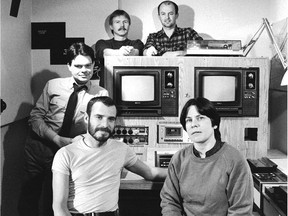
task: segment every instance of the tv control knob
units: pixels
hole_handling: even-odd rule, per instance
[[[168,84],[167,82],[167,87],[168,87],[172,88],[173,86],[173,85],[170,81]]]
[[[123,142],[126,143],[129,141],[125,138],[123,138]]]
[[[254,88],[254,85],[251,83],[249,83],[248,86],[251,90],[252,89]]]
[[[248,76],[249,79],[253,79],[254,77],[255,76],[251,73],[249,73]]]
[[[116,132],[118,135],[121,134],[121,130],[119,129],[117,129]]]
[[[128,132],[129,135],[133,134],[133,130],[131,129],[129,129]]]
[[[167,77],[170,78],[174,77],[173,76],[173,75],[170,71],[168,74],[167,72]]]
[[[127,130],[125,129],[123,129],[122,132],[122,134],[125,134],[123,135],[127,134]]]
[[[131,145],[134,141],[131,137],[128,141]]]

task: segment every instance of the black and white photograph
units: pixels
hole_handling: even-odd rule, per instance
[[[287,178],[288,172],[287,149],[287,136],[288,36],[288,0],[204,0],[200,1],[192,0],[85,0],[6,0],[0,2],[1,89],[0,94],[1,103],[0,194],[0,216],[287,216]]]

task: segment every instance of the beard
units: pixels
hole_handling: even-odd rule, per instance
[[[112,138],[113,133],[114,132],[109,129],[110,128],[98,127],[92,127],[92,126],[89,122],[88,125],[88,133],[97,141],[102,144],[107,141],[111,136]]]

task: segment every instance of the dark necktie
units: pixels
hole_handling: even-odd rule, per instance
[[[70,95],[65,113],[64,119],[63,122],[61,129],[59,133],[60,136],[69,137],[72,121],[77,103],[78,99],[78,92],[79,92],[83,89],[87,89],[87,86],[79,86],[74,83],[73,86],[74,90],[72,94]]]

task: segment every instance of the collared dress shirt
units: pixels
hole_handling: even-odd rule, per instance
[[[61,78],[53,79],[47,82],[42,93],[35,106],[32,110],[30,114],[29,124],[31,125],[32,129],[39,137],[52,141],[55,136],[57,135],[61,128],[63,121],[67,105],[69,98],[73,91],[73,83],[75,83],[73,76],[68,78]],[[86,111],[87,105],[90,99],[97,96],[108,96],[108,91],[100,86],[92,84],[89,80],[86,84],[87,88],[87,91],[83,89],[78,94],[78,100],[73,119],[73,124],[71,128],[70,135],[72,138],[87,131],[87,127],[84,121],[84,115]]]
[[[149,48],[149,47],[153,46],[156,48],[157,52],[157,56],[162,56],[165,52],[172,51],[184,51],[187,46],[187,41],[192,40],[202,40],[204,39],[200,36],[198,34],[194,29],[190,28],[180,28],[176,26],[174,31],[170,38],[167,36],[163,29],[155,33],[151,33],[148,37],[146,43],[144,47],[144,50]]]

